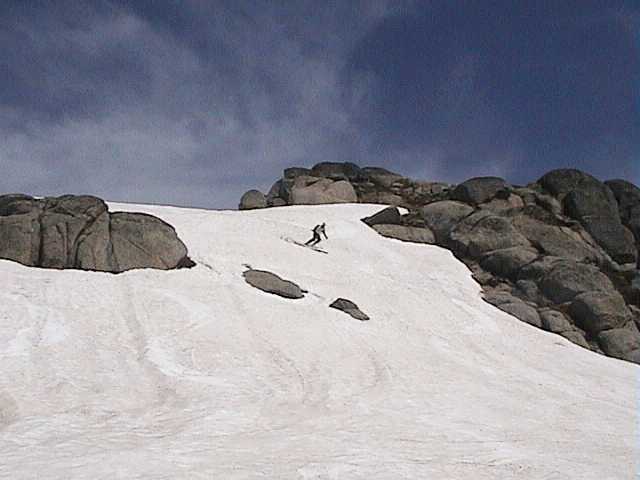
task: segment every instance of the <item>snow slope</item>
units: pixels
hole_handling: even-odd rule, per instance
[[[174,225],[198,265],[195,269],[169,272],[142,270],[116,275],[89,272],[34,269],[0,260],[0,478],[15,479],[456,479],[631,479],[636,478],[638,367],[586,351],[557,336],[526,325],[482,301],[479,288],[464,265],[439,247],[407,244],[379,236],[358,220],[381,209],[374,205],[294,207],[238,212],[111,204],[110,210],[144,211],[159,216]],[[242,279],[243,264],[272,271],[310,291],[304,300],[287,300],[252,289]],[[305,240],[312,225],[327,221],[326,256],[281,240],[282,235]],[[327,306],[337,297],[348,297],[372,318],[361,323]]]

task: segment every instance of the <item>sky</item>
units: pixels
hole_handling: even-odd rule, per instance
[[[235,208],[243,192],[254,187],[266,192],[287,166],[309,166],[322,161],[351,161],[363,166],[380,166],[420,180],[456,183],[474,176],[497,175],[517,184],[530,183],[552,168],[580,168],[602,179],[623,178],[640,185],[640,6],[636,1],[596,0],[484,0],[353,0],[284,2],[256,0],[77,1],[3,0],[0,4],[0,193],[20,192],[34,195],[93,194],[109,200],[217,208]]]

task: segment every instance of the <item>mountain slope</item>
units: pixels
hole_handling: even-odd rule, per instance
[[[241,212],[111,204],[110,209],[152,213],[173,225],[198,266],[189,270],[166,271],[138,270],[116,275],[95,272],[42,270],[0,260],[0,478],[155,478],[272,478],[631,479],[635,475],[637,366],[598,355],[521,322],[482,301],[479,286],[471,279],[469,271],[447,251],[434,246],[406,244],[379,236],[358,219],[380,210],[378,205],[297,206]],[[303,300],[287,300],[253,289],[242,279],[243,265],[269,270],[309,291]],[[326,255],[283,241],[284,236],[306,240],[313,224],[327,222]],[[361,323],[327,305],[340,296],[354,300],[372,320]]]

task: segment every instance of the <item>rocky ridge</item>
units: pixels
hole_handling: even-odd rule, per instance
[[[435,244],[449,249],[470,268],[475,279],[483,286],[486,301],[532,325],[560,335],[579,345],[613,357],[640,363],[640,272],[638,268],[638,250],[640,246],[640,189],[625,180],[600,181],[587,173],[572,169],[553,170],[527,186],[510,185],[503,179],[492,177],[473,178],[456,186],[437,182],[416,181],[377,167],[359,167],[355,164],[325,162],[310,168],[288,168],[270,190],[263,198],[253,192],[253,205],[268,206],[355,202],[392,205],[364,221],[382,235],[406,241]],[[409,213],[401,215],[397,206],[409,209]],[[256,208],[242,201],[239,208]]]
[[[91,196],[77,196],[69,195],[39,199],[20,194],[0,195],[0,258],[16,261],[27,266],[58,269],[81,269],[116,273],[138,268],[172,269],[193,266],[193,262],[189,259],[186,247],[178,237],[173,227],[156,217],[140,213],[109,212],[104,200]]]

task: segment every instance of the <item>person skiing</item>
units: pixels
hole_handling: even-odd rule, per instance
[[[307,246],[314,246],[321,241],[321,234],[328,240],[325,229],[325,223],[317,225],[313,228],[312,233],[313,231],[313,237],[304,244]]]

